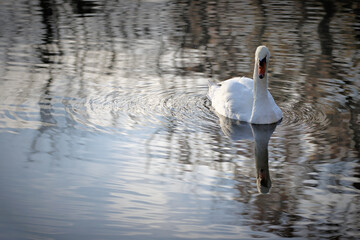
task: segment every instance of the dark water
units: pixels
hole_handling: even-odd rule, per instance
[[[359,1],[163,1],[159,0],[135,1],[92,1],[58,0],[10,1],[0,0],[0,239],[191,239],[308,238],[355,239],[360,237],[360,6]],[[266,44],[271,52],[269,88],[285,116],[279,125],[263,127],[235,123],[219,117],[211,111],[206,95],[208,80],[219,81],[236,76],[252,76],[254,52],[259,44]],[[257,184],[259,168],[272,177],[265,185]]]

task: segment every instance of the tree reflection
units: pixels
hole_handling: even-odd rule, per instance
[[[76,126],[91,132],[96,123],[109,134],[117,135],[126,129],[141,129],[142,118],[159,118],[150,128],[156,128],[153,135],[147,135],[148,139],[135,139],[141,148],[144,141],[149,164],[156,159],[160,143],[167,143],[163,156],[168,164],[172,159],[180,169],[182,175],[194,170],[193,181],[197,181],[196,166],[206,166],[218,174],[233,173],[229,191],[235,190],[234,199],[245,206],[241,217],[251,217],[250,225],[260,231],[271,231],[288,236],[296,235],[295,225],[311,237],[317,223],[316,213],[330,223],[332,229],[341,229],[340,225],[331,225],[334,210],[354,226],[359,222],[356,193],[359,188],[360,127],[359,76],[359,4],[351,1],[288,1],[286,5],[275,1],[118,1],[74,1],[41,0],[22,2],[24,13],[3,11],[5,21],[10,27],[1,28],[1,38],[5,50],[1,52],[2,99],[15,99],[11,106],[22,106],[3,116],[1,121],[16,122],[15,128],[35,127],[25,118],[19,120],[15,112],[30,111],[25,105],[35,105],[38,124],[31,147],[34,154],[46,150],[35,147],[44,139],[50,144],[50,157],[59,156],[72,157],[59,142],[59,137],[63,136],[67,145],[73,146],[78,133]],[[263,127],[231,122],[220,118],[220,127],[227,138],[222,135],[215,120],[206,115],[197,124],[189,126],[193,116],[204,110],[197,105],[183,104],[191,117],[184,118],[175,104],[167,106],[165,101],[180,92],[187,96],[202,98],[208,77],[223,81],[231,76],[252,76],[254,48],[263,43],[267,44],[273,54],[270,72],[271,80],[269,84],[275,99],[284,110],[284,118],[269,146],[269,140],[276,126]],[[241,166],[237,160],[241,156],[245,159],[255,159],[258,192],[265,193],[271,189],[271,194],[253,194],[251,185],[248,180],[250,165]],[[146,114],[137,117],[131,109],[134,98]],[[274,172],[278,183],[273,188],[269,170],[269,155]],[[148,109],[148,102],[152,97],[161,99],[156,107]],[[324,203],[323,192],[336,199]],[[254,139],[254,144],[238,141],[244,138]],[[19,36],[27,27],[31,28],[26,36]],[[81,106],[71,113],[67,106],[75,108],[72,104]],[[154,94],[141,99],[143,92]],[[2,106],[7,112],[11,104]],[[273,226],[286,229],[274,230],[269,225]],[[302,213],[303,208],[313,213]],[[172,175],[178,169],[170,168]],[[134,131],[133,141],[139,133]],[[170,169],[167,164],[163,172]],[[21,92],[14,90],[21,87]],[[25,81],[22,76],[27,73]],[[325,233],[319,230],[314,233]]]

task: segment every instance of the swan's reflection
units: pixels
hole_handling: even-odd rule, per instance
[[[220,125],[222,130],[224,134],[233,140],[253,139],[255,143],[255,152],[256,176],[257,188],[260,193],[268,193],[270,190],[272,184],[269,172],[268,155],[268,142],[278,123],[261,125],[251,124],[244,122],[235,121],[224,117],[218,114],[220,121]]]

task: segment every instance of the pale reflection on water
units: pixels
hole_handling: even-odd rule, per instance
[[[201,239],[278,238],[294,237],[305,238],[360,238],[360,233],[360,79],[360,4],[352,1],[167,1],[21,1],[0,1],[0,239]],[[206,96],[208,80],[221,81],[234,76],[252,76],[254,51],[259,44],[266,44],[271,52],[269,87],[285,118],[277,125],[259,126],[229,121],[212,112]]]

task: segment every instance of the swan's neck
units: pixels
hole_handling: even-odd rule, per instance
[[[268,144],[275,127],[274,125],[250,125],[252,126],[252,130],[255,142],[255,152],[256,164],[260,166],[267,167],[268,165]]]
[[[253,77],[254,86],[253,87],[253,104],[251,117],[250,122],[253,123],[260,123],[264,120],[261,119],[261,115],[264,110],[266,111],[268,106],[268,79],[267,68],[263,79],[259,79],[258,68],[258,63],[255,64],[255,65]]]
[[[264,142],[265,141],[260,141],[260,142],[255,139],[255,155],[256,171],[257,187],[259,192],[263,193],[267,193],[270,189],[272,184],[270,175],[269,171],[268,156],[268,141]]]
[[[271,180],[269,171],[268,154],[268,146],[269,140],[274,129],[274,125],[252,125],[252,129],[255,140],[255,156],[256,170],[257,186],[260,193],[266,193],[270,190],[271,186]]]
[[[261,169],[269,176],[268,154],[268,141],[256,141],[256,138],[255,140],[255,155],[256,169],[259,170]]]
[[[253,90],[254,88],[253,96],[254,94],[254,103],[256,102],[255,100],[259,100],[263,98],[267,98],[268,80],[267,68],[266,70],[264,78],[262,79],[259,78],[258,69],[258,63],[256,63],[254,68],[254,72],[253,77],[254,85]]]

